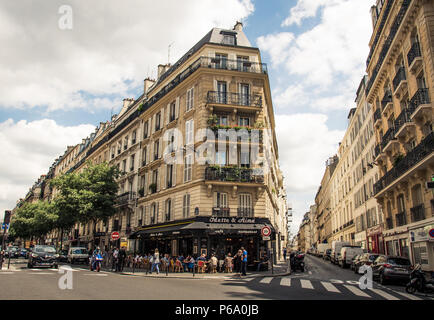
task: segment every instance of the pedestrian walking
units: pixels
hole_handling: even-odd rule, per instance
[[[126,256],[127,256],[126,253],[125,247],[122,247],[119,252],[119,256],[118,271],[121,272],[122,272],[125,264]]]
[[[119,260],[119,252],[118,248],[115,248],[112,255],[112,270],[116,272],[117,272],[118,268]]]
[[[285,249],[284,247],[283,252],[284,259],[286,262],[287,251],[286,247]]]
[[[234,262],[235,272],[237,273],[241,273],[241,261],[242,251],[240,250],[239,249],[234,258]]]
[[[155,249],[155,252],[153,256],[152,268],[151,269],[151,273],[152,275],[153,271],[155,267],[157,271],[157,274],[159,274],[159,266],[160,262],[159,253],[158,249]]]
[[[241,265],[241,272],[243,276],[246,276],[247,260],[247,251],[243,248],[245,247],[241,247],[242,254]]]

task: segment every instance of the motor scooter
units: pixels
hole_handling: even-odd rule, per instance
[[[91,257],[91,264],[90,262],[91,267],[91,271],[97,270],[95,271],[99,272],[100,271],[103,258],[100,253],[97,254]]]
[[[423,293],[434,293],[434,281],[433,279],[429,280],[426,280],[425,276],[421,268],[420,264],[417,264],[412,271],[410,275],[410,281],[406,286],[406,291],[409,293],[413,294],[417,291]]]
[[[304,272],[305,265],[304,260],[304,254],[298,253],[291,253],[290,260],[291,270],[294,271],[301,270],[299,271]]]

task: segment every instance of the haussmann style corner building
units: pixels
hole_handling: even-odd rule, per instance
[[[372,9],[373,22],[374,28],[370,43],[370,51],[367,61],[367,67],[369,79],[366,88],[367,101],[375,107],[374,122],[376,141],[375,155],[381,176],[374,186],[375,196],[382,207],[385,219],[382,235],[385,245],[386,254],[409,256],[414,263],[420,263],[425,270],[434,270],[434,235],[429,231],[434,229],[434,204],[433,189],[428,189],[426,183],[432,179],[434,168],[434,144],[432,126],[434,87],[434,1],[416,0],[392,1],[379,1]]]
[[[274,248],[276,259],[280,259],[287,244],[287,205],[282,173],[278,163],[278,151],[270,87],[266,65],[262,63],[259,49],[252,47],[242,30],[242,24],[238,22],[232,30],[214,28],[173,65],[159,65],[157,80],[145,79],[143,95],[136,99],[124,99],[122,110],[109,121],[103,123],[80,144],[68,147],[64,155],[57,159],[50,169],[50,177],[82,170],[88,159],[97,164],[106,161],[118,167],[122,173],[117,182],[120,188],[116,204],[118,213],[106,222],[101,221],[95,226],[78,224],[65,236],[63,244],[67,246],[91,246],[94,242],[105,250],[125,245],[130,252],[148,253],[158,248],[161,252],[173,255],[204,254],[216,253],[220,257],[230,252],[234,254],[242,245],[249,251],[249,263],[256,261],[270,248]],[[56,230],[46,237],[48,243],[58,242],[59,234]],[[194,153],[202,148],[207,161],[200,163]],[[214,134],[203,139],[198,137],[198,131],[207,129]],[[269,227],[271,234],[264,238],[261,233],[262,227]],[[221,131],[235,134],[235,140],[228,139]],[[120,237],[115,242],[111,238],[112,232],[118,232]],[[207,146],[214,146],[214,152],[208,152]]]

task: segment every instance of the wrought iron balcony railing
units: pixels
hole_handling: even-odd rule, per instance
[[[402,160],[401,160],[390,170],[374,184],[374,193],[376,194],[380,192],[398,178],[410,169],[429,155],[434,151],[434,132],[432,132],[424,138],[419,145],[418,145],[412,150],[407,153]]]
[[[207,103],[215,103],[233,105],[243,106],[247,106],[262,107],[262,97],[259,95],[249,95],[238,93],[229,92],[225,92],[209,91],[207,95]]]
[[[205,67],[216,69],[220,69],[244,72],[263,73],[267,73],[267,68],[266,64],[242,60],[233,60],[224,58],[214,57],[200,57],[200,66]]]
[[[430,100],[428,90],[427,88],[419,88],[413,96],[410,101],[411,109],[413,109],[413,113],[420,105],[425,104],[429,104],[430,102]]]
[[[420,46],[419,42],[414,42],[412,46],[407,55],[408,64],[410,67],[415,58],[420,57],[421,57],[421,53]]]
[[[115,203],[118,205],[123,206],[121,205],[126,205],[130,202],[135,200],[137,196],[136,197],[136,192],[127,192],[117,196]]]
[[[402,81],[406,80],[406,76],[405,69],[403,66],[401,66],[396,73],[396,74],[393,80],[393,84],[394,90],[396,90],[401,82]]]
[[[229,217],[230,215],[230,208],[224,207],[213,207],[212,210],[212,215],[218,217]]]
[[[380,109],[376,109],[374,113],[374,124],[377,120],[381,120],[381,111]]]
[[[394,136],[395,132],[395,128],[393,127],[392,127],[388,129],[382,138],[381,144],[381,148],[384,149],[389,142],[395,138]]]
[[[425,205],[421,204],[410,209],[411,213],[412,222],[415,222],[420,221],[425,219],[425,213],[424,206]]]
[[[390,91],[386,91],[384,95],[382,100],[381,103],[382,110],[384,110],[384,109],[388,103],[393,102],[392,97],[392,95]]]
[[[252,169],[249,169],[237,167],[205,167],[205,180],[215,181],[236,182],[264,183],[264,179],[263,175],[254,175]]]
[[[399,213],[395,215],[396,219],[396,226],[402,226],[407,224],[406,213],[405,211]]]
[[[411,118],[412,110],[407,108],[406,108],[402,110],[400,114],[396,119],[394,122],[395,132],[398,132],[402,127],[405,123],[407,123],[412,122]]]
[[[240,217],[247,217],[251,218],[254,217],[254,209],[252,208],[248,208],[244,207],[246,208],[238,208],[237,211],[237,216]]]
[[[374,151],[375,153],[374,157],[377,157],[381,152],[381,147],[380,145],[376,145]]]

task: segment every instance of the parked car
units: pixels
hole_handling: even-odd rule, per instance
[[[35,245],[29,255],[28,264],[28,268],[32,268],[37,266],[41,266],[54,268],[58,268],[58,260],[59,255],[56,253],[56,249],[54,247],[46,245]]]
[[[348,246],[352,245],[348,242],[337,241],[333,241],[332,244],[332,249],[330,257],[330,261],[334,264],[338,264],[339,260],[339,256],[341,253],[341,252],[342,247],[346,246]]]
[[[68,262],[68,257],[67,259],[68,254],[68,250],[59,250],[58,255],[59,253],[59,256],[58,261],[61,262]]]
[[[359,272],[360,266],[361,268],[364,264],[365,265],[371,266],[374,261],[378,258],[379,254],[373,253],[365,253],[361,255],[360,254],[359,258],[355,264],[353,269],[356,274],[360,273]]]
[[[345,268],[350,265],[351,265],[352,261],[353,258],[357,255],[363,254],[363,250],[361,247],[357,246],[345,246],[341,248],[340,256],[339,254],[338,261],[339,265],[343,268]]]
[[[331,252],[333,250],[329,249],[326,249],[323,255],[323,259],[326,260],[330,260]]]
[[[16,246],[10,246],[12,247],[7,247],[5,254],[5,256],[12,259],[13,258],[18,258],[20,254],[19,252],[19,248]]]
[[[379,255],[372,265],[373,278],[377,280],[377,278],[382,285],[389,281],[404,282],[408,282],[410,279],[410,274],[412,270],[412,266],[410,261],[407,257],[395,256]]]
[[[316,254],[318,256],[323,257],[324,252],[328,249],[331,249],[331,244],[327,243],[320,243],[319,245],[318,243]]]
[[[25,248],[21,248],[19,251],[20,257],[24,257],[26,260],[28,257],[28,250]]]
[[[356,267],[356,266],[363,255],[364,254],[359,254],[355,256],[354,256],[352,260],[352,262],[350,266],[350,269],[354,271]]]
[[[70,247],[68,253],[67,258],[67,262],[71,264],[73,264],[77,262],[83,262],[86,264],[90,263],[89,262],[89,254],[87,248],[83,247]]]

